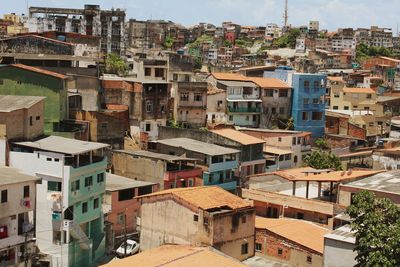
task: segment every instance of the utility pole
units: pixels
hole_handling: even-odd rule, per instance
[[[124,257],[126,257],[127,253],[127,225],[126,216],[126,212],[124,212],[124,245],[125,243],[124,250]]]

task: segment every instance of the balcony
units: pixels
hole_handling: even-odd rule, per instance
[[[182,170],[172,171],[167,171],[164,175],[164,181],[173,181],[178,179],[187,178],[191,178],[202,177],[202,174],[203,172],[201,168],[197,168],[193,169]]]
[[[214,163],[209,165],[208,172],[215,172],[219,171],[230,170],[237,169],[238,165],[238,161],[236,160],[232,161],[227,161],[218,163]]]
[[[249,107],[251,108],[245,107],[240,107],[236,108],[232,107],[228,107],[229,114],[230,113],[259,113],[261,112],[261,108],[259,107]]]

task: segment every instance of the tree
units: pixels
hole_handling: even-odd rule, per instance
[[[116,54],[112,53],[110,53],[106,55],[105,68],[106,73],[112,74],[116,74],[120,76],[121,76],[125,75],[128,68],[127,64],[125,62],[121,57]]]
[[[327,169],[342,170],[343,168],[339,158],[335,155],[330,152],[318,151],[314,151],[310,154],[308,154],[304,157],[303,161],[303,165],[311,167],[317,169]]]
[[[164,45],[164,47],[168,49],[171,49],[174,43],[175,39],[169,35],[165,38]]]
[[[316,145],[321,151],[327,149],[328,147],[328,145],[325,139],[321,138],[320,138],[316,140],[315,143]]]
[[[354,196],[352,205],[348,207],[347,212],[354,221],[350,224],[356,239],[355,246],[357,266],[400,266],[400,208],[387,198],[376,198],[374,194],[368,191],[362,191]]]
[[[294,130],[294,120],[292,116],[291,119],[290,117],[286,123],[285,131],[286,130]]]
[[[300,30],[297,28],[292,28],[288,33],[274,40],[274,45],[275,45],[282,48],[290,47],[288,48],[295,48],[296,44],[296,40],[297,38],[300,34]]]

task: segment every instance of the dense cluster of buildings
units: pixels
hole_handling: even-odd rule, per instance
[[[85,5],[83,9],[30,7],[27,15],[8,14],[0,22],[0,266],[162,266],[251,266],[281,264],[297,266],[355,266],[355,237],[349,225],[351,219],[345,212],[355,193],[366,190],[400,204],[399,174],[400,131],[400,59],[382,56],[370,57],[356,64],[356,50],[359,45],[399,49],[399,42],[390,29],[340,29],[335,33],[320,30],[318,20],[300,28],[294,49],[278,49],[273,42],[291,30],[271,23],[263,27],[243,26],[226,21],[219,27],[204,22],[190,28],[168,21],[127,19],[123,9],[102,10],[98,5]],[[306,156],[316,150],[317,139],[324,139],[328,150],[338,158],[344,170],[320,169],[304,166]],[[113,259],[117,248],[129,238],[140,243],[140,254],[122,259]],[[125,63],[124,73],[111,73],[105,66],[109,53],[118,55]]]

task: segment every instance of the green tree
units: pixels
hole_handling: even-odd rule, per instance
[[[273,44],[279,47],[284,48],[288,47],[291,48],[295,48],[296,44],[296,40],[299,36],[300,34],[300,30],[297,28],[292,28],[288,33],[274,40]]]
[[[113,53],[108,53],[110,54],[107,54],[105,62],[105,69],[106,73],[112,74],[116,74],[120,76],[124,76],[126,74],[128,67],[124,60],[118,55]]]
[[[327,149],[328,147],[328,145],[325,139],[321,138],[320,138],[316,140],[315,143],[316,145],[321,151]]]
[[[169,35],[165,38],[164,45],[164,47],[168,49],[171,49],[174,43],[175,39]]]
[[[330,152],[320,151],[314,151],[310,154],[308,154],[304,157],[303,161],[303,165],[308,166],[317,169],[325,169],[342,170],[343,168],[339,158],[335,155]]]
[[[355,246],[357,266],[400,266],[400,208],[388,199],[382,198],[376,198],[374,194],[367,191],[363,191],[354,196],[352,205],[348,207],[347,212],[354,220],[351,224],[356,240]]]

